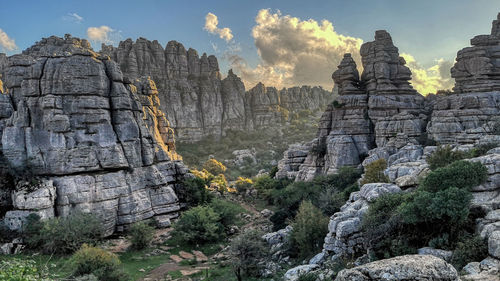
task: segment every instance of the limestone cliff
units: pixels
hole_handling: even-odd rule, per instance
[[[325,104],[333,99],[331,93],[318,87],[296,87],[279,91],[274,88],[267,88],[260,83],[246,93],[242,80],[230,70],[226,78],[221,79],[217,57],[204,54],[200,57],[194,49],[185,49],[183,45],[175,41],[168,42],[165,49],[156,41],[150,41],[144,38],[139,38],[134,42],[130,39],[120,42],[118,47],[103,45],[100,53],[108,55],[117,62],[126,77],[134,78],[144,76],[151,76],[157,85],[162,109],[166,114],[176,132],[177,139],[184,141],[197,141],[208,135],[224,135],[227,130],[251,131],[260,127],[277,126],[288,119],[283,117],[286,112],[291,113],[307,110],[314,112],[323,109]]]
[[[175,190],[180,187],[180,181],[187,172],[175,150],[173,131],[160,106],[157,88],[152,80],[146,77],[129,80],[124,78],[118,65],[107,57],[94,52],[87,41],[67,35],[63,38],[55,37],[45,38],[20,54],[8,58],[8,65],[2,78],[7,93],[0,96],[0,130],[3,156],[11,167],[41,177],[42,185],[34,191],[17,188],[12,192],[13,210],[6,212],[5,219],[7,225],[14,229],[21,227],[23,218],[33,211],[44,217],[63,216],[78,210],[91,212],[102,219],[108,235],[128,224],[144,219],[154,217],[161,223],[168,223],[169,218],[176,217],[180,206]]]

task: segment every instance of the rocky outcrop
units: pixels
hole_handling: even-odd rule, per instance
[[[424,98],[414,90],[409,83],[411,72],[406,66],[403,58],[399,57],[398,50],[393,44],[391,37],[386,31],[380,30],[375,33],[375,40],[362,45],[361,50],[362,61],[364,70],[360,78],[356,65],[350,54],[346,54],[332,77],[339,90],[339,98],[327,108],[320,121],[317,137],[313,142],[313,148],[298,171],[296,180],[309,180],[318,174],[328,174],[335,173],[341,166],[356,166],[360,164],[368,151],[376,147],[392,147],[396,149],[402,147],[408,143],[418,144],[425,130],[426,118],[424,104]]]
[[[26,213],[33,210],[47,210],[47,216],[64,216],[76,211],[92,212],[102,220],[108,234],[131,223],[151,217],[166,219],[177,216],[180,205],[175,190],[181,188],[180,181],[187,172],[175,150],[173,131],[160,106],[158,91],[153,81],[147,77],[130,80],[123,77],[118,65],[107,57],[94,52],[87,41],[66,35],[65,38],[52,37],[43,39],[19,55],[9,56],[9,66],[5,69],[3,80],[8,94],[0,96],[4,105],[0,111],[3,156],[13,169],[23,170],[44,179],[43,187],[30,192],[20,190],[13,193],[14,210],[7,212],[5,220],[12,222],[18,219],[19,228]]]
[[[418,280],[441,281],[458,281],[460,280],[454,267],[441,259],[430,255],[408,255],[377,261],[349,269],[345,269],[339,272],[335,280],[338,281],[371,281],[394,280]]]
[[[434,106],[430,122],[427,126],[427,130],[431,138],[441,143],[473,143],[480,140],[485,141],[485,136],[491,141],[500,141],[499,135],[493,136],[496,126],[500,126],[500,36],[499,32],[500,18],[500,13],[498,19],[493,22],[492,30],[490,35],[479,35],[470,40],[472,47],[464,48],[457,53],[456,63],[451,70],[451,74],[455,81],[454,94],[440,98]]]
[[[332,254],[334,259],[338,257],[350,256],[363,251],[363,246],[364,240],[361,232],[361,223],[364,216],[368,209],[370,203],[383,194],[401,192],[400,188],[394,184],[380,183],[364,184],[359,191],[351,193],[349,200],[341,207],[340,212],[335,213],[331,218],[328,227],[329,231],[325,239],[325,242],[323,247],[324,251]]]
[[[133,79],[142,76],[151,76],[156,83],[158,88],[162,111],[166,114],[176,132],[177,138],[183,141],[195,141],[209,135],[223,136],[227,130],[235,130],[248,131],[264,127],[280,125],[287,120],[286,112],[299,112],[303,110],[308,110],[313,112],[324,109],[324,105],[331,100],[331,93],[319,87],[296,87],[279,91],[275,88],[259,84],[247,92],[241,80],[230,70],[226,78],[221,79],[217,57],[204,54],[200,57],[194,48],[186,51],[183,45],[175,41],[168,42],[165,49],[156,41],[150,41],[144,38],[139,38],[134,42],[130,39],[120,42],[118,47],[103,45],[101,53],[108,55],[118,63],[125,76]]]

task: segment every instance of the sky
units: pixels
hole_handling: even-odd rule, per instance
[[[223,76],[231,68],[242,78],[247,88],[253,87],[259,80],[270,86],[283,87],[306,85],[320,85],[328,89],[333,87],[331,76],[345,52],[352,52],[360,68],[359,48],[362,43],[373,40],[375,30],[384,29],[390,32],[394,42],[413,73],[412,83],[417,90],[424,94],[438,90],[451,88],[454,83],[449,74],[449,69],[453,64],[457,51],[469,45],[469,40],[476,35],[490,33],[492,21],[500,11],[500,0],[331,0],[327,1],[301,0],[227,0],[221,1],[127,0],[113,1],[77,0],[0,0],[0,52],[5,52],[9,55],[19,53],[42,38],[53,35],[62,36],[67,33],[77,37],[89,39],[95,50],[100,50],[101,43],[117,45],[123,39],[144,37],[150,40],[158,40],[164,47],[169,40],[175,40],[197,50],[200,55],[204,53],[217,55]]]

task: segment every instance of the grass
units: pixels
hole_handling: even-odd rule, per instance
[[[0,255],[0,261],[17,259],[28,260],[34,260],[38,267],[47,267],[50,278],[57,279],[62,279],[66,278],[70,276],[72,272],[71,265],[68,257],[64,256],[55,256],[36,254],[33,255],[29,254],[18,254],[16,255]]]
[[[163,264],[169,261],[170,254],[165,253],[160,255],[147,257],[143,255],[152,250],[151,248],[139,251],[128,251],[119,255],[124,270],[131,278],[131,280],[137,280],[147,275],[150,271]],[[144,269],[144,272],[139,271],[140,269]]]

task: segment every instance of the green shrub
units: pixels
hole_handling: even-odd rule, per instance
[[[225,229],[229,229],[233,225],[237,224],[239,221],[237,216],[245,210],[242,207],[234,203],[225,200],[219,199],[214,199],[207,205],[212,208],[219,217],[219,222],[223,225]]]
[[[315,273],[307,273],[305,274],[301,274],[297,280],[298,281],[314,281],[318,280],[319,276],[319,274]]]
[[[6,260],[0,261],[0,280],[13,281],[47,281],[52,280],[48,276],[47,270],[39,267],[34,260],[30,260],[13,259],[11,260]]]
[[[486,240],[476,235],[472,236],[466,236],[461,239],[453,253],[451,260],[451,264],[459,271],[467,264],[474,261],[478,262],[482,260],[488,256],[488,246]]]
[[[487,169],[479,162],[457,161],[447,166],[437,169],[428,175],[422,182],[419,187],[419,189],[432,192],[436,192],[442,189],[450,187],[464,188],[469,189],[482,183],[487,179]]]
[[[203,168],[205,169],[212,174],[215,175],[223,174],[227,169],[227,167],[216,159],[213,158],[208,160],[203,164]]]
[[[432,154],[427,157],[426,161],[429,165],[429,168],[432,170],[442,167],[444,167],[456,161],[461,160],[467,157],[467,153],[460,151],[453,151],[453,148],[448,145],[446,146],[439,146]]]
[[[251,179],[243,177],[238,177],[234,185],[238,193],[244,193],[253,186],[253,182]]]
[[[151,226],[143,221],[141,222],[137,222],[133,224],[130,228],[128,232],[128,237],[131,244],[131,248],[136,250],[140,250],[148,247],[151,243],[154,237],[154,227]]]
[[[76,212],[64,217],[56,217],[41,221],[37,218],[33,216],[27,221],[25,229],[25,238],[28,246],[35,249],[39,248],[45,253],[51,253],[66,254],[71,253],[79,249],[82,244],[95,244],[103,235],[102,222],[92,214]]]
[[[204,180],[200,178],[188,178],[183,181],[183,187],[178,194],[189,207],[191,207],[199,205],[204,204],[211,201],[213,196],[210,192],[206,187],[206,184]]]
[[[321,210],[316,207],[309,201],[305,201],[300,204],[299,210],[291,225],[292,225],[293,229],[290,236],[290,242],[293,249],[297,250],[298,257],[308,257],[322,250],[324,238],[328,232],[328,228],[329,218],[322,213]]]
[[[271,178],[275,178],[276,174],[279,170],[279,168],[277,166],[273,166],[270,171],[269,174],[269,175]]]
[[[205,206],[196,206],[184,212],[174,226],[174,236],[189,244],[204,244],[208,242],[214,242],[224,237],[224,228],[220,221],[220,217],[211,207]]]
[[[79,276],[93,274],[100,280],[105,281],[120,281],[129,279],[120,269],[120,260],[115,254],[99,248],[88,246],[87,244],[83,244],[81,248],[76,252],[73,255],[71,259],[74,270],[73,271],[73,276]]]
[[[231,264],[238,280],[242,280],[242,276],[244,275],[252,277],[258,277],[263,266],[260,262],[266,258],[268,254],[268,247],[265,241],[261,238],[263,233],[257,230],[249,230],[236,237],[231,243],[230,248]]]
[[[489,143],[485,144],[482,144],[475,147],[471,149],[468,153],[471,158],[477,157],[485,155],[488,151],[499,146],[499,144],[497,143]]]
[[[388,177],[384,174],[384,170],[387,168],[387,164],[385,159],[379,159],[377,160],[372,162],[365,167],[365,174],[360,184],[363,185],[369,183],[384,183],[389,182],[389,181]]]
[[[338,191],[342,191],[351,186],[359,179],[362,174],[360,170],[355,168],[349,167],[342,167],[337,174],[328,175],[324,176],[318,176],[313,179],[314,183],[326,189],[330,188],[334,188]]]

